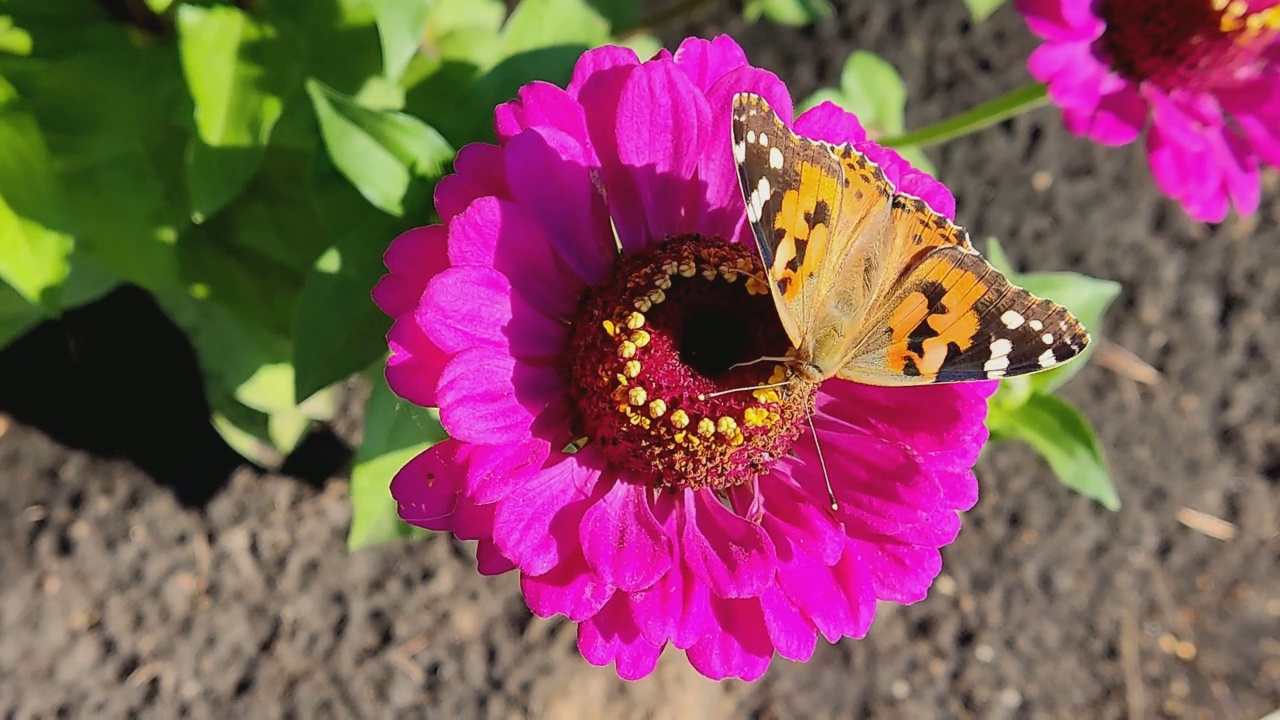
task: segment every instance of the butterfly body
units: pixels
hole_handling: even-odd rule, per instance
[[[794,347],[790,368],[797,380],[816,384],[834,377],[875,385],[898,386],[997,379],[1048,369],[1079,355],[1089,341],[1088,333],[1067,310],[1010,283],[973,248],[966,232],[917,197],[897,192],[878,166],[850,145],[837,146],[795,135],[759,96],[743,93],[734,97],[733,150],[747,213],[779,317]]]

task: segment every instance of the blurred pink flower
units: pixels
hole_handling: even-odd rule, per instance
[[[710,392],[764,383],[778,367],[765,363],[729,369],[731,363],[782,353],[790,346],[766,289],[736,272],[759,267],[732,161],[729,114],[735,92],[757,92],[789,123],[793,104],[781,80],[751,65],[731,38],[693,39],[642,64],[631,50],[608,46],[583,55],[567,89],[533,82],[495,112],[498,145],[467,145],[436,192],[436,206],[443,223],[398,236],[385,256],[389,271],[373,292],[380,307],[394,318],[387,375],[393,390],[412,402],[438,408],[450,437],[405,465],[391,486],[404,520],[477,541],[478,570],[489,575],[518,569],[527,603],[538,616],[564,615],[577,623],[582,656],[631,680],[647,676],[668,644],[685,651],[693,667],[710,678],[759,678],[775,653],[791,660],[808,660],[818,640],[865,636],[879,600],[909,603],[921,600],[942,565],[938,548],[953,540],[978,491],[971,469],[985,440],[986,400],[996,383],[888,389],[831,380],[814,391]],[[871,142],[853,116],[827,103],[794,120],[798,132],[859,146],[902,188],[951,216],[955,201],[942,185]],[[840,509],[832,513],[804,417],[811,407]]]
[[[1260,201],[1259,163],[1280,165],[1280,7],[1280,0],[1166,0],[1158,3],[1129,0],[1016,0],[1032,31],[1046,41],[1029,57],[1028,68],[1035,78],[1046,83],[1052,100],[1062,108],[1065,124],[1072,132],[1112,146],[1133,142],[1150,121],[1146,142],[1150,168],[1158,186],[1200,221],[1221,222],[1233,205],[1241,215],[1253,214]]]

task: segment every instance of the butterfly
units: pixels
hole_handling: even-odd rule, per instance
[[[835,377],[870,385],[899,386],[988,380],[1027,374],[1054,367],[1080,355],[1090,341],[1088,333],[1068,310],[1014,285],[974,249],[966,232],[920,199],[897,191],[879,167],[849,144],[839,146],[799,136],[784,124],[763,98],[748,92],[735,95],[732,119],[733,152],[748,217],[780,319],[796,351],[788,363],[797,378],[814,384]]]

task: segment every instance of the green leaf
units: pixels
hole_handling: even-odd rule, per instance
[[[29,301],[57,310],[61,304],[55,293],[70,271],[70,257],[74,244],[73,238],[58,228],[65,220],[57,192],[51,157],[34,117],[10,105],[0,109],[0,277]]]
[[[376,22],[382,49],[385,76],[393,80],[401,77],[413,56],[419,52],[431,13],[433,4],[432,0],[381,0],[378,7]]]
[[[1005,0],[964,0],[967,5],[974,20],[980,22],[986,19],[997,9],[1004,4]]]
[[[297,369],[296,395],[304,398],[337,381],[366,367],[385,351],[384,337],[389,327],[389,321],[372,302],[368,293],[383,270],[380,266],[362,267],[334,246],[321,260],[307,279],[300,297],[294,328],[294,362]],[[371,246],[383,249],[393,236],[372,235],[364,239]]]
[[[1091,426],[1081,413],[1067,402],[1049,394],[1035,393],[1014,410],[992,405],[987,422],[994,438],[1020,439],[1030,444],[1044,457],[1059,480],[1065,485],[1097,501],[1110,510],[1119,510],[1120,499],[1108,472],[1102,449]]]
[[[294,92],[300,76],[299,49],[283,37],[274,27],[258,22],[236,7],[221,5],[210,7],[183,5],[178,9],[177,22],[183,70],[194,107],[194,116],[198,137],[188,156],[188,175],[194,216],[198,219],[213,214],[243,189],[256,170],[275,125],[283,113],[287,96]],[[239,150],[220,155],[210,152],[212,148]]]
[[[364,439],[355,456],[351,480],[352,522],[348,537],[348,547],[353,550],[372,545],[420,535],[421,531],[403,522],[398,516],[395,502],[389,493],[390,483],[396,472],[415,456],[447,437],[440,426],[437,411],[418,408],[398,398],[387,385],[381,372],[377,372],[372,392],[366,405]]]
[[[591,0],[590,5],[609,22],[612,33],[616,34],[632,28],[639,22],[641,15],[641,2],[637,0]],[[647,57],[641,54],[642,58]]]
[[[46,318],[48,312],[39,305],[29,301],[9,285],[0,281],[0,349]]]
[[[522,52],[555,46],[582,46],[589,49],[609,41],[609,22],[598,12],[583,0],[522,0],[510,15],[503,29],[503,57],[510,57]]]
[[[828,0],[746,0],[743,10],[744,17],[753,23],[763,17],[775,23],[799,27],[807,25],[832,15],[832,6]]]
[[[1122,289],[1120,283],[1069,272],[1043,272],[1015,273],[997,238],[989,238],[985,257],[1012,282],[1040,297],[1050,299],[1069,309],[1091,334],[1096,334],[1101,325],[1103,315]],[[1063,385],[1085,366],[1093,347],[1087,347],[1080,357],[1058,367],[1028,376],[1029,381],[1036,392],[1051,393]]]
[[[434,129],[412,116],[402,113],[367,109],[312,78],[307,81],[307,89],[317,116],[327,152],[334,165],[371,204],[397,217],[403,214],[403,203],[414,179],[434,180],[439,178],[453,154],[452,148]]]
[[[15,25],[12,17],[4,14],[0,19],[0,53],[7,53],[13,55],[26,56],[31,53],[33,44],[31,35],[25,30]]]

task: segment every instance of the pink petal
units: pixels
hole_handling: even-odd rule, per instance
[[[629,58],[615,54],[597,56],[595,60],[614,63],[585,76],[578,90],[586,115],[592,146],[601,162],[601,175],[604,183],[610,216],[621,245],[626,252],[634,252],[644,248],[649,240],[645,208],[639,199],[635,179],[618,161],[618,105],[622,90],[638,67],[633,51],[627,50]],[[593,51],[585,54],[585,58],[601,51]],[[570,93],[575,92],[575,86],[571,82]],[[575,84],[579,78],[575,69]]]
[[[476,445],[469,456],[467,467],[467,494],[479,504],[497,503],[523,484],[534,474],[539,472],[551,449],[547,442],[539,438],[527,438],[518,441],[496,445]]]
[[[782,657],[799,662],[809,661],[816,648],[817,632],[814,626],[796,607],[776,585],[766,590],[760,599],[764,623],[771,643]]]
[[[402,316],[394,322],[387,336],[390,353],[384,373],[389,386],[396,394],[424,408],[438,406],[436,391],[440,377],[449,358],[426,337],[414,316],[410,314]]]
[[[684,40],[674,55],[675,64],[699,90],[705,92],[718,80],[729,71],[748,65],[746,55],[738,44],[728,35],[720,35],[712,40],[691,37]]]
[[[501,144],[506,145],[507,141],[527,128],[540,127],[552,128],[569,135],[582,145],[588,142],[584,113],[576,98],[564,90],[552,84],[540,81],[534,81],[520,88],[518,98],[499,105],[495,110],[495,130]],[[512,180],[512,185],[519,185],[518,181]]]
[[[515,569],[515,565],[499,551],[494,543],[490,539],[482,538],[478,542],[476,552],[477,570],[481,575],[492,576],[502,574]]]
[[[877,598],[871,573],[866,566],[866,559],[855,542],[850,541],[845,553],[835,567],[835,581],[832,586],[839,588],[845,599],[845,603],[852,613],[852,625],[844,632],[845,636],[857,638],[865,637],[873,622],[877,607]]]
[[[512,442],[528,437],[534,420],[552,398],[563,392],[563,379],[557,369],[535,366],[520,362],[501,351],[486,347],[475,347],[457,354],[445,367],[436,390],[442,425],[451,436],[470,443],[497,444]]]
[[[822,383],[816,403],[816,413],[837,419],[868,434],[908,446],[929,461],[951,469],[972,468],[989,435],[984,424],[988,408],[987,399],[999,385],[995,382],[987,382],[896,388],[882,388],[838,380]]]
[[[735,600],[712,598],[712,612],[720,624],[719,630],[686,650],[690,664],[702,674],[715,681],[736,676],[747,682],[757,679],[767,670],[774,650],[768,634],[758,600]]]
[[[806,111],[796,118],[794,126],[795,132],[806,137],[836,145],[860,143],[869,139],[865,129],[855,115],[845,110],[831,101],[825,101]]]
[[[1096,113],[1091,117],[1087,133],[1090,138],[1102,144],[1114,146],[1125,145],[1137,139],[1146,124],[1148,109],[1147,103],[1140,94],[1131,88],[1127,87],[1122,90],[1104,95],[1101,99]]]
[[[618,479],[609,491],[585,514],[580,530],[582,546],[589,565],[606,581],[626,592],[641,590],[650,586],[670,570],[672,554],[671,542],[654,516],[647,497],[649,489],[643,485]]]
[[[614,130],[617,146],[617,160],[629,177],[647,221],[646,243],[697,231],[703,191],[694,177],[704,142],[712,142],[719,133],[710,132],[710,113],[705,97],[672,62],[653,61],[640,66],[631,72],[619,95]],[[625,252],[633,252],[641,248],[626,244],[636,239],[622,238]],[[602,155],[602,160],[608,165],[609,159]]]
[[[437,213],[446,225],[476,199],[483,197],[509,198],[510,194],[502,163],[503,151],[498,146],[484,143],[473,143],[463,147],[454,159],[454,173],[441,179],[435,190],[435,204]]]
[[[777,471],[783,468],[775,468],[775,474],[761,480],[768,485],[768,499],[766,512],[761,523],[775,543],[780,535],[784,535],[795,545],[797,551],[806,553],[825,565],[832,565],[838,560],[844,550],[845,536],[841,528],[836,525],[829,511],[825,506],[814,503],[813,499],[793,484],[791,479]]]
[[[832,567],[823,564],[820,559],[808,553],[788,536],[785,530],[773,523],[768,528],[777,548],[779,560],[777,577],[779,586],[791,601],[817,628],[831,642],[852,634],[858,627],[858,613],[851,607]]]
[[[578,648],[584,659],[596,666],[603,666],[613,662],[619,677],[625,680],[638,680],[648,675],[653,671],[664,647],[652,645],[641,636],[632,618],[626,596],[618,594],[596,615],[580,624],[578,628]]]
[[[1105,24],[1102,19],[1093,14],[1090,3],[1073,0],[1017,0],[1016,7],[1025,18],[1032,31],[1047,40],[1059,42],[1077,40],[1091,40],[1100,37],[1105,28]]]
[[[567,88],[568,93],[577,100],[583,100],[584,89],[589,85],[600,82],[603,78],[617,72],[617,68],[631,68],[640,64],[640,60],[634,51],[629,48],[613,45],[608,45],[585,52],[579,59],[575,65],[571,80]]]
[[[514,290],[547,316],[568,319],[574,316],[580,295],[586,286],[561,263],[540,223],[518,205],[509,201],[490,197],[476,200],[450,224],[448,246],[450,262],[455,266],[475,265],[493,267],[508,277]]]
[[[389,316],[396,318],[416,308],[428,281],[448,266],[446,235],[443,226],[435,225],[411,229],[399,235],[392,241],[384,255],[384,262],[390,271],[375,287],[372,294],[374,302]]]
[[[560,259],[586,284],[595,286],[605,278],[617,254],[605,201],[596,185],[597,161],[576,139],[553,128],[534,128],[521,133],[507,144],[506,164],[516,199],[532,218],[540,223]]]
[[[537,576],[548,572],[571,556],[579,553],[578,529],[584,512],[609,488],[601,487],[597,490],[599,473],[583,465],[576,456],[562,456],[559,461],[545,468],[497,503],[493,539],[503,554],[512,559],[523,572]]]
[[[763,97],[785,122],[790,122],[793,112],[791,98],[784,83],[771,72],[745,65],[730,70],[717,80],[707,92],[710,122],[706,133],[709,137],[703,144],[703,156],[697,170],[697,176],[703,183],[706,208],[696,231],[706,236],[737,239],[741,242],[751,242],[745,219],[744,202],[731,149],[731,121],[734,95],[740,92],[750,92]]]
[[[931,584],[941,570],[942,562],[940,552],[935,548],[889,543],[873,543],[851,540],[850,545],[860,559],[859,566],[869,573],[876,598],[907,604],[917,602],[924,599]]]
[[[697,579],[709,587],[713,595],[723,598],[757,597],[772,580],[776,564],[773,545],[762,528],[734,514],[720,504],[709,490],[685,490],[683,508],[685,516],[681,539],[684,560]]]
[[[451,354],[475,347],[487,347],[505,351],[517,358],[552,357],[559,355],[567,338],[567,326],[540,313],[519,296],[513,293],[510,282],[506,276],[491,267],[451,267],[435,277],[429,284],[417,316],[418,322],[436,346]]]
[[[544,574],[533,576],[526,573],[521,575],[521,589],[531,610],[541,617],[550,617],[561,613],[573,622],[581,622],[596,615],[614,594],[615,588],[605,581],[588,567],[582,554],[577,552]]]
[[[398,512],[405,522],[432,530],[453,533],[461,539],[478,539],[488,536],[492,530],[493,508],[489,506],[477,506],[462,494],[464,485],[460,454],[466,450],[464,444],[451,440],[446,440],[422,452],[403,467],[392,480],[391,493],[398,505]]]

